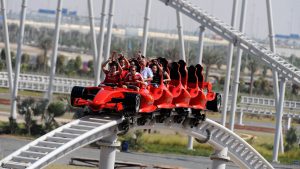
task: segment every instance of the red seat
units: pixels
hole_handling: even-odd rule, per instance
[[[203,91],[206,90],[207,93],[206,96],[207,101],[212,101],[215,97],[216,93],[212,91],[212,84],[209,82],[205,82],[204,79],[202,71],[203,73],[203,67],[199,64],[196,65],[197,71],[196,69],[196,74],[198,78],[198,84],[199,88]]]
[[[171,81],[169,87],[169,89],[173,96],[173,102],[172,102],[175,106],[176,107],[186,108],[189,107],[189,104],[191,97],[189,93],[186,89],[184,85],[183,87],[180,71],[179,73],[179,68],[180,68],[179,64],[175,62],[173,62],[171,66],[171,71],[170,69],[171,75],[170,73]],[[185,73],[187,74],[186,71]]]
[[[206,97],[202,90],[199,88],[198,83],[198,78],[196,74],[196,67],[192,66],[190,66],[188,70],[188,90],[192,98],[191,97],[190,103],[190,107],[194,109],[201,109],[201,110],[205,109],[206,101]]]

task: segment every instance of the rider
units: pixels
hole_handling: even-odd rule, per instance
[[[121,76],[120,77],[122,81],[126,76],[129,70],[130,64],[129,62],[122,53],[120,53],[118,54],[118,58],[117,60],[119,61],[120,65],[122,68]]]
[[[115,59],[116,52],[113,52],[112,56],[105,62],[102,65],[102,71],[104,72],[106,76],[103,82],[101,83],[104,84],[108,83],[119,84],[120,82],[120,76],[122,71],[122,67],[120,65],[118,59],[116,62]],[[109,69],[106,68],[106,65],[109,64]]]
[[[144,58],[140,60],[139,63],[141,67],[141,68],[140,72],[143,78],[146,83],[151,82],[153,79],[153,73],[151,69],[147,66],[147,63],[145,58]]]
[[[133,87],[134,89],[139,90],[141,86],[144,82],[143,78],[141,74],[137,72],[137,67],[135,66],[131,66],[129,70],[131,71],[127,74],[127,75],[124,80],[124,84],[126,84],[122,86],[125,88],[134,86]]]
[[[171,80],[169,74],[165,71],[164,71],[162,66],[157,60],[153,60],[151,66],[150,64],[151,71],[152,69],[153,75],[154,75],[152,80],[151,83],[156,87],[161,84],[161,76],[163,76],[163,81],[165,84]]]

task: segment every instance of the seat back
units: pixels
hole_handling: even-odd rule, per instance
[[[203,88],[204,79],[203,72],[203,67],[199,64],[197,64],[196,67],[196,73],[198,80],[198,84],[200,88]]]
[[[188,80],[187,84],[188,88],[194,88],[198,87],[198,79],[196,73],[196,67],[192,65],[190,67],[189,65],[188,72]]]
[[[185,61],[181,60],[180,59],[178,63],[179,65],[179,70],[181,77],[181,82],[184,87],[186,87],[187,83],[188,75]]]
[[[176,62],[174,62],[171,64],[170,75],[171,80],[170,85],[178,86],[181,82],[181,76],[179,71],[179,67],[180,67],[178,63]]]

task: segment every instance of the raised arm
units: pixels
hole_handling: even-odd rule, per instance
[[[170,76],[167,72],[164,72],[163,75],[164,77],[163,82],[167,82],[171,81]]]
[[[119,60],[116,61],[118,68],[118,72],[117,70],[118,74],[121,74],[123,69],[122,68],[119,62]]]
[[[110,59],[109,59],[103,63],[102,66],[102,71],[106,74],[110,71],[106,68],[107,64],[112,60]]]
[[[129,69],[130,65],[130,64],[127,58],[125,57],[123,57],[125,62],[125,68]]]

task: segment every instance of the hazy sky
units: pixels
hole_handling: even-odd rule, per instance
[[[300,10],[298,9],[300,6],[300,0],[272,0],[273,12],[274,19],[275,33],[280,34],[288,34],[293,33],[300,34]],[[248,5],[246,27],[246,34],[254,37],[267,38],[266,2],[265,0],[248,0]],[[145,0],[115,0],[116,4],[115,9],[115,15],[114,20],[116,24],[125,24],[142,26],[145,6]],[[161,2],[158,0],[152,0],[152,7],[150,25],[151,28],[168,29],[176,29],[176,13],[174,9],[167,7]],[[194,4],[214,15],[227,23],[230,23],[233,0],[189,0]],[[87,0],[63,0],[64,7],[70,10],[77,10],[79,15],[87,16]],[[56,9],[57,0],[28,0],[28,7],[29,11],[35,11],[40,8]],[[194,31],[200,26],[192,20],[184,16],[183,19],[185,30]],[[9,10],[16,10],[20,9],[21,0],[7,0],[7,5]],[[102,0],[94,0],[94,14],[98,17],[100,16]],[[243,1],[239,0],[239,5]]]

